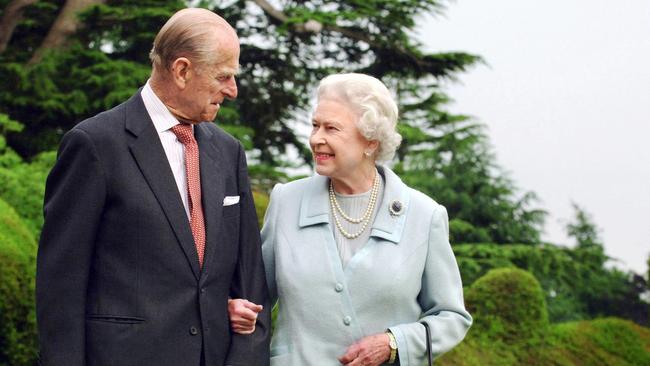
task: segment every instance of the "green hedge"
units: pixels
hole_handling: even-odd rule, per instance
[[[0,198],[0,365],[29,365],[34,364],[36,357],[37,340],[35,323],[34,291],[36,242],[30,231],[12,207]]]
[[[479,279],[466,290],[467,306],[475,321],[466,339],[456,348],[438,360],[437,365],[483,366],[488,365],[508,366],[513,365],[568,365],[615,366],[650,365],[650,330],[626,320],[611,318],[549,325],[542,288],[533,275],[523,270],[511,268],[493,269]]]

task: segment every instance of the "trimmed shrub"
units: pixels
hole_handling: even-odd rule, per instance
[[[19,217],[13,208],[0,198],[0,365],[30,365],[35,363],[37,344],[34,297],[35,264],[36,242],[29,230]]]
[[[514,268],[501,268],[492,270],[475,282],[470,288],[466,296],[468,309],[475,319],[472,331],[480,333],[484,337],[492,339],[499,339],[507,343],[513,343],[525,339],[532,340],[541,339],[549,325],[544,294],[540,285],[533,275],[526,271]]]

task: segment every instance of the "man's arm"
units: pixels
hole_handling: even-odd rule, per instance
[[[233,334],[226,364],[246,366],[268,365],[270,358],[269,350],[271,326],[271,321],[269,301],[261,250],[261,243],[256,213],[251,192],[244,150],[240,144],[239,149],[239,163],[238,178],[240,190],[240,198],[241,206],[239,256],[236,272],[231,287],[231,298],[244,298],[256,304],[261,304],[265,307],[258,315],[255,331],[249,335]]]
[[[45,219],[38,249],[36,283],[36,303],[41,365],[68,365],[72,366],[85,364],[85,316],[87,283],[92,259],[94,242],[104,204],[106,188],[104,178],[94,145],[86,132],[78,128],[72,130],[65,135],[59,149],[58,160],[47,178],[44,206]]]

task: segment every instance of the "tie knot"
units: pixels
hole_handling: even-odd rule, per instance
[[[184,145],[195,142],[195,138],[194,140],[192,125],[188,124],[181,123],[176,125],[171,128],[172,132],[176,135],[179,141]]]

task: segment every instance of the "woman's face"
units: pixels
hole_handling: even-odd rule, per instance
[[[374,163],[368,158],[364,156],[364,152],[371,146],[371,142],[363,137],[356,126],[358,116],[347,104],[336,99],[321,99],[312,117],[312,123],[313,127],[309,141],[316,166],[316,173],[332,178],[345,179],[353,178],[358,173],[362,164]]]

